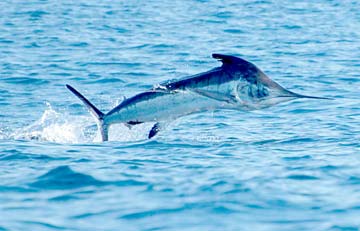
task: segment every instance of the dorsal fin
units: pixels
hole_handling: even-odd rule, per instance
[[[227,64],[244,65],[254,65],[249,62],[245,60],[234,56],[219,54],[212,54],[212,57],[221,61],[224,65]]]
[[[213,58],[220,60],[223,63],[222,68],[232,72],[237,72],[241,74],[242,78],[247,80],[247,81],[251,83],[255,83],[257,82],[258,74],[258,68],[253,64],[243,59],[234,56],[218,54],[212,54]]]

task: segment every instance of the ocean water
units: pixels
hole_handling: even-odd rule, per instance
[[[360,2],[355,0],[313,0],[309,1],[241,0],[137,1],[1,0],[0,8],[0,230],[265,230],[360,230]],[[110,132],[110,142],[100,143],[95,122],[80,102],[65,88],[65,84],[73,85],[103,111],[108,111],[123,99],[150,88],[160,82],[206,71],[221,64],[210,57],[212,53],[232,54],[253,62],[273,79],[288,89],[303,94],[330,97],[335,100],[298,100],[255,112],[217,111],[188,116],[172,122],[153,140],[145,140],[150,124],[140,125],[130,130],[123,126],[114,126]]]

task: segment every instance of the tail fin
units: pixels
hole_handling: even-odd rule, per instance
[[[70,85],[66,85],[67,88],[82,101],[87,108],[94,117],[96,118],[99,131],[100,131],[102,139],[102,141],[108,141],[108,125],[105,124],[103,119],[105,114],[98,109],[87,99],[84,96],[71,86]]]

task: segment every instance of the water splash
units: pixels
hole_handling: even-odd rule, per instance
[[[100,136],[97,130],[96,124],[93,118],[88,115],[72,115],[66,112],[59,112],[52,107],[50,103],[46,103],[47,108],[39,119],[32,124],[16,130],[15,132],[8,132],[11,135],[6,135],[7,131],[4,127],[0,131],[0,139],[4,139],[7,137],[11,139],[35,140],[40,141],[60,143],[69,143],[73,144],[84,143],[100,142],[101,140]],[[151,129],[152,123],[148,123],[134,126],[130,129],[122,124],[118,124],[112,125],[109,131],[109,141],[135,141],[147,139],[147,132]]]
[[[73,116],[66,113],[61,113],[52,108],[51,103],[47,103],[47,108],[39,119],[32,124],[25,127],[21,128],[14,132],[11,138],[18,139],[33,140],[46,141],[60,143],[84,143],[93,141],[96,132],[96,128],[89,117],[83,116]]]

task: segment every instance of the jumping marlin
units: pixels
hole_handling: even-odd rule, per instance
[[[203,73],[173,81],[169,81],[161,84],[151,89],[124,100],[117,106],[105,114],[98,109],[78,91],[69,85],[65,86],[82,101],[97,121],[98,128],[101,134],[102,141],[107,141],[109,126],[116,123],[124,123],[127,127],[146,122],[156,122],[148,134],[149,139],[156,135],[163,127],[163,123],[190,114],[218,109],[231,109],[245,111],[266,108],[279,103],[301,98],[324,99],[329,99],[327,98],[301,95],[287,90],[272,80],[253,64],[243,59],[233,56],[218,54],[213,54],[212,57],[221,61],[222,66]]]

